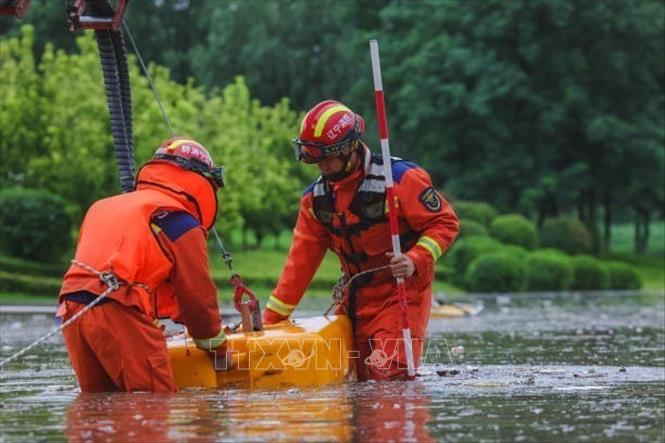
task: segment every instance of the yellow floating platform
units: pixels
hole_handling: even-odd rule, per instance
[[[474,316],[480,313],[483,308],[483,304],[472,305],[474,304],[460,303],[455,303],[451,304],[432,305],[431,316],[433,318],[453,318],[470,316]]]
[[[341,383],[355,377],[355,368],[350,359],[352,348],[352,336],[350,320],[345,316],[330,316],[291,320],[268,326],[260,332],[239,332],[228,335],[228,348],[232,355],[232,368],[228,370],[216,370],[209,353],[196,348],[192,340],[183,334],[172,337],[167,340],[175,382],[180,387],[206,387],[213,388],[233,385],[246,388],[302,387]],[[216,365],[223,364],[221,357]]]

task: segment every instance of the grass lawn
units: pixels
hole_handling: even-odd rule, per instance
[[[284,266],[287,255],[287,251],[264,249],[265,250],[231,251],[235,271],[242,275],[246,280],[269,281],[276,282]],[[340,268],[338,259],[333,253],[329,252],[326,255],[315,277],[315,281],[336,282],[340,274]],[[229,275],[228,267],[224,264],[221,254],[216,250],[210,250],[210,256],[211,266],[213,270],[213,278],[227,279]]]
[[[232,251],[233,267],[243,278],[248,287],[262,300],[264,305],[273,290],[281,272],[287,255],[287,250],[263,249],[265,250]],[[307,298],[327,299],[331,297],[333,286],[337,281],[341,274],[338,258],[334,254],[329,252],[325,257],[306,294]],[[46,279],[50,282],[61,277],[63,266],[44,265],[7,257],[0,257],[0,266],[4,269],[10,269],[22,278],[32,279],[36,283]],[[0,304],[17,303],[55,303],[59,281],[50,290],[38,291],[36,295],[24,294],[11,290],[0,290]],[[230,301],[232,297],[232,289],[227,281],[230,274],[217,248],[209,250],[213,277],[217,282],[219,298],[224,301]],[[434,291],[452,294],[463,292],[460,289],[441,281],[436,281],[434,285]]]
[[[246,280],[255,294],[263,300],[267,300],[277,281],[284,265],[288,251],[262,250],[254,251],[238,251],[232,253],[234,269]],[[328,252],[325,257],[307,292],[306,297],[331,297],[332,288],[341,275],[339,261],[335,254]],[[228,268],[224,264],[220,253],[216,251],[211,251],[211,262],[213,269],[213,276],[218,281],[225,281],[220,287],[222,300],[230,298],[230,287],[225,282],[229,275]],[[434,292],[445,292],[451,294],[459,293],[464,291],[446,282],[438,280],[434,284]]]
[[[49,296],[47,295],[29,295],[13,292],[8,292],[0,291],[0,305],[16,304],[37,305],[55,305],[57,300],[57,294]]]
[[[634,225],[630,223],[613,224],[611,231],[610,251],[614,254],[633,254],[634,250]],[[665,253],[665,221],[653,221],[650,226],[650,232],[649,241],[647,247],[647,255],[659,256],[662,257]]]
[[[612,236],[610,246],[611,252],[601,257],[605,259],[622,261],[634,265],[642,280],[644,289],[658,289],[663,290],[665,287],[665,221],[656,221],[651,223],[650,230],[649,242],[647,246],[647,254],[639,256],[634,255],[634,225],[630,223],[615,224],[612,228]]]

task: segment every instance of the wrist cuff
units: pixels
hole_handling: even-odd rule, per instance
[[[210,338],[202,339],[198,339],[194,338],[193,340],[196,346],[200,349],[209,351],[217,348],[225,343],[226,339],[226,335],[222,329],[218,335]]]

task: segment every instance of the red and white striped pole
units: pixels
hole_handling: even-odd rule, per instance
[[[380,137],[380,142],[384,167],[384,172],[389,215],[389,219],[393,250],[394,257],[398,257],[402,255],[400,243],[398,224],[393,187],[392,169],[389,145],[386,114],[380,64],[378,42],[374,38],[370,42],[370,50],[374,84],[378,126]],[[400,307],[402,315],[402,329],[409,378],[415,377],[415,368],[411,335],[408,316],[405,283],[403,278],[398,277],[397,284],[400,300]]]

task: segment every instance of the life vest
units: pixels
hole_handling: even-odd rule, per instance
[[[313,186],[312,192],[313,212],[318,221],[325,226],[332,238],[332,248],[341,260],[345,273],[349,275],[388,264],[389,260],[385,253],[393,250],[388,217],[386,210],[386,190],[382,156],[371,155],[369,165],[363,178],[358,185],[348,209],[350,215],[341,215],[336,212],[335,201],[329,181],[323,176],[319,177]],[[408,251],[418,239],[419,233],[411,229],[403,218],[398,218],[400,237],[403,251]],[[393,157],[391,159],[394,168],[395,162],[401,162],[401,159]],[[388,271],[385,276],[390,276]]]
[[[139,171],[136,191],[100,200],[93,204],[86,214],[80,232],[75,259],[98,271],[112,271],[124,284],[119,289],[110,293],[108,297],[125,305],[137,307],[150,317],[178,319],[178,309],[175,299],[175,289],[169,284],[168,279],[172,264],[161,247],[150,226],[152,217],[159,210],[188,212],[200,222],[212,225],[217,208],[216,193],[205,193],[207,180],[195,173],[165,164],[148,164]],[[59,297],[60,303],[67,294],[84,291],[99,295],[107,289],[97,276],[73,263],[65,274]]]

